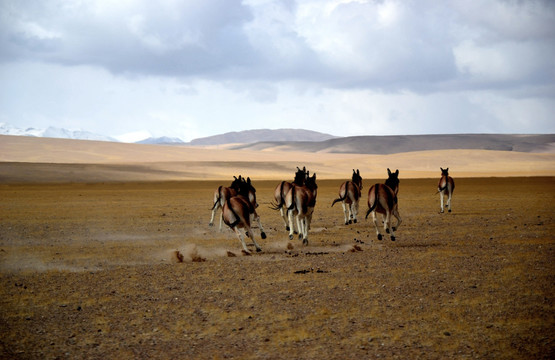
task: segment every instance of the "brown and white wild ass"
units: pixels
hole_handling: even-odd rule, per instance
[[[227,199],[237,195],[237,192],[239,189],[240,184],[242,180],[240,175],[238,179],[235,175],[233,181],[230,186],[231,187],[219,186],[214,192],[213,199],[213,203],[211,217],[209,224],[209,226],[214,226],[214,221],[215,215],[218,209],[222,209]],[[219,230],[222,231],[223,213],[220,219]]]
[[[444,195],[448,196],[446,207],[448,208],[448,212],[451,212],[451,202],[452,196],[455,186],[453,178],[449,176],[448,172],[449,168],[444,169],[440,167],[442,173],[438,185],[438,191],[440,194],[440,205],[441,209],[440,212],[443,213],[444,211]]]
[[[290,227],[289,239],[293,239],[294,226],[295,219],[299,230],[299,238],[303,240],[303,245],[308,245],[308,229],[309,231],[316,200],[317,194],[316,173],[311,177],[309,176],[309,172],[307,172],[306,177],[302,186],[296,185],[300,179],[297,179],[285,197],[285,204],[288,210],[289,229]]]
[[[283,221],[287,231],[291,230],[290,229],[288,220],[287,209],[285,206],[285,197],[293,185],[294,184],[300,186],[304,185],[304,182],[306,178],[306,166],[301,170],[298,166],[293,183],[286,181],[281,181],[276,187],[274,191],[274,195],[275,203],[270,207],[274,210],[279,210]]]
[[[353,169],[352,181],[347,181],[341,184],[339,191],[339,197],[333,201],[331,206],[333,207],[336,202],[341,202],[344,214],[345,226],[353,223],[357,223],[357,218],[359,207],[359,200],[361,196],[362,184],[362,178],[358,169],[356,171]]]
[[[251,254],[247,247],[244,238],[239,229],[244,227],[246,235],[252,240],[257,252],[262,250],[255,240],[251,227],[251,219],[257,220],[261,233],[261,238],[265,239],[266,235],[260,221],[260,217],[256,211],[257,204],[256,199],[256,191],[251,182],[250,178],[245,179],[240,176],[238,186],[237,195],[229,198],[225,200],[222,210],[222,216],[224,223],[230,227],[234,231],[241,242],[245,254]]]
[[[382,214],[385,233],[390,233],[391,241],[395,241],[394,231],[399,227],[402,221],[398,211],[398,202],[397,195],[399,187],[398,170],[393,174],[388,168],[388,173],[389,177],[384,184],[375,184],[369,189],[368,198],[368,205],[369,209],[366,214],[366,219],[371,212],[378,239],[378,240],[382,240],[382,234],[380,233],[377,218],[377,213]],[[397,217],[397,222],[396,226],[392,226],[392,216]]]

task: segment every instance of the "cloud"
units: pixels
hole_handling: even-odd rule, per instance
[[[78,0],[21,1],[0,1],[0,120],[24,125],[81,128],[110,135],[147,131],[154,136],[177,135],[185,139],[222,132],[254,128],[305,127],[340,135],[439,132],[553,132],[555,85],[555,3],[550,1],[460,0],[449,1],[353,0],[240,0],[218,1]]]
[[[554,75],[549,58],[555,56],[554,35],[555,5],[542,1],[512,2],[492,0],[443,2],[429,1],[410,2],[394,0],[376,1],[244,1],[156,1],[138,0],[134,1],[69,1],[27,2],[17,6],[12,2],[3,2],[2,48],[9,50],[3,56],[4,61],[31,60],[70,65],[99,66],[117,74],[190,78],[206,78],[222,80],[251,79],[258,81],[300,80],[327,87],[350,88],[369,88],[386,90],[441,91],[448,84],[458,81],[480,78],[480,88],[490,81],[495,87],[498,81],[507,79],[511,85],[523,82],[549,70],[550,80]]]

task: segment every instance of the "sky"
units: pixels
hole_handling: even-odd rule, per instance
[[[521,0],[243,0],[42,0],[0,0],[0,122],[23,128],[59,127],[74,130],[85,130],[130,141],[149,136],[170,136],[188,140],[233,131],[256,129],[302,128],[340,136],[475,133],[555,133],[555,1]]]

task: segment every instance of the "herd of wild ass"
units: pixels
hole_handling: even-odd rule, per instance
[[[263,239],[267,238],[256,210],[258,206],[256,198],[256,191],[249,177],[245,179],[241,175],[235,178],[229,187],[220,186],[215,191],[211,217],[209,225],[213,226],[214,221],[217,210],[221,208],[220,231],[222,227],[222,221],[234,231],[241,242],[244,253],[250,254],[243,235],[238,229],[244,229],[246,236],[252,240],[257,252],[262,251],[254,237],[251,227],[251,221],[257,221]],[[280,213],[291,240],[296,232],[304,245],[308,245],[308,234],[316,201],[317,193],[316,174],[311,175],[305,168],[297,168],[293,182],[281,181],[274,190],[274,201],[270,207]],[[382,240],[383,236],[378,225],[378,214],[382,215],[384,231],[390,235],[391,241],[395,241],[395,232],[402,221],[398,210],[399,170],[392,172],[388,169],[388,178],[384,184],[378,183],[371,186],[368,192],[368,209],[366,213],[366,219],[371,213],[378,239]],[[332,207],[338,202],[342,203],[345,225],[356,223],[358,219],[359,203],[362,193],[362,178],[358,169],[353,171],[352,179],[341,184],[339,191],[339,197],[332,202]],[[438,184],[438,192],[440,196],[440,210],[443,214],[445,206],[451,213],[451,200],[455,185],[453,179],[448,173],[448,169],[441,168],[441,177]],[[392,224],[392,216],[398,220],[394,227]],[[447,202],[444,207],[444,196],[447,196]]]

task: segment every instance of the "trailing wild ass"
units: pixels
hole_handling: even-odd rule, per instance
[[[443,213],[444,211],[444,195],[448,196],[446,207],[448,208],[448,212],[451,212],[451,200],[455,185],[453,178],[449,176],[448,172],[449,168],[444,169],[440,167],[442,173],[438,185],[438,191],[440,194],[440,205],[441,209],[440,212]]]
[[[230,227],[234,231],[241,242],[245,254],[250,254],[239,228],[244,228],[247,236],[252,240],[257,252],[262,250],[255,240],[251,227],[251,219],[257,220],[261,233],[261,238],[265,239],[266,235],[260,221],[260,217],[256,211],[257,204],[256,199],[256,191],[251,182],[250,178],[245,179],[240,176],[238,186],[237,195],[226,199],[223,206],[222,213],[223,222]]]
[[[303,186],[297,185],[297,179],[285,197],[285,204],[288,210],[289,229],[290,227],[289,239],[293,239],[294,227],[294,220],[296,220],[299,231],[299,238],[303,240],[303,245],[308,245],[308,234],[315,205],[317,193],[316,174],[311,177],[309,176],[309,172],[307,172]]]
[[[209,226],[214,226],[214,220],[217,210],[222,208],[225,203],[227,199],[237,195],[242,179],[240,175],[238,179],[235,175],[234,180],[231,184],[230,187],[220,186],[214,191],[212,211]],[[220,219],[219,230],[222,231],[223,213]]]
[[[359,207],[359,200],[361,196],[361,191],[363,187],[362,182],[362,178],[358,169],[355,171],[353,168],[352,180],[344,182],[340,187],[339,192],[339,197],[333,201],[332,206],[337,202],[342,202],[343,212],[344,212],[345,226],[353,223],[357,223],[357,218]]]
[[[291,230],[290,229],[288,221],[287,209],[285,206],[285,197],[293,185],[294,184],[300,186],[304,185],[304,181],[306,180],[306,166],[301,170],[298,166],[293,183],[286,181],[281,181],[274,190],[274,194],[275,204],[272,204],[272,209],[277,210],[279,209],[281,216],[287,231]]]
[[[388,168],[388,173],[389,177],[384,184],[375,184],[369,189],[368,198],[368,203],[369,209],[366,214],[366,219],[371,212],[378,239],[379,240],[383,239],[379,229],[376,212],[382,214],[385,233],[390,233],[391,241],[395,241],[394,231],[399,227],[402,221],[398,211],[398,202],[397,195],[399,187],[398,170],[393,174]],[[397,217],[397,226],[392,226],[392,216]]]

